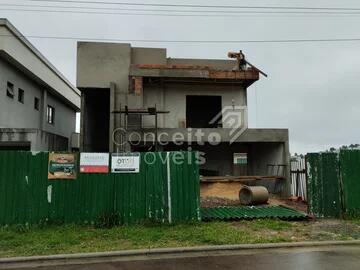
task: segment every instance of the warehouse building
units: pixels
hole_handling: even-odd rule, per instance
[[[0,150],[34,150],[38,151],[55,150],[69,150],[71,146],[71,137],[75,137],[76,114],[80,107],[80,92],[33,46],[7,19],[0,19]]]

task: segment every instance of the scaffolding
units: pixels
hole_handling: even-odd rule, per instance
[[[155,107],[149,107],[145,109],[144,108],[136,109],[130,109],[126,106],[122,109],[113,111],[112,113],[121,115],[120,116],[120,128],[123,128],[125,132],[124,136],[126,139],[126,133],[129,131],[128,120],[129,115],[136,115],[140,117],[140,124],[137,129],[144,130],[144,128],[142,125],[143,116],[154,116],[155,124],[153,127],[146,127],[149,128],[153,128],[155,132],[154,131],[155,135],[154,143],[155,151],[158,151],[158,115],[161,114],[165,114],[170,113],[170,111],[158,110],[155,104]],[[124,121],[122,126],[121,120],[123,119],[122,116],[124,116]],[[122,149],[123,152],[126,149]],[[124,147],[123,143],[122,146]]]

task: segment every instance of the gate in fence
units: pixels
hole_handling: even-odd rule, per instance
[[[306,174],[305,157],[303,156],[295,156],[291,158],[291,194],[292,196],[301,198],[303,201],[307,201],[306,180]]]

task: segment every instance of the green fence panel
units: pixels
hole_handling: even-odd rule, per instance
[[[44,152],[40,153],[3,151],[0,154],[0,224],[33,224],[46,222],[84,223],[89,224],[113,221],[119,224],[127,224],[139,222],[148,219],[160,222],[192,220],[199,219],[199,170],[194,152],[170,152],[142,153],[140,157],[140,173],[98,174],[78,173],[76,180],[48,180],[47,174],[48,166],[48,153]],[[175,163],[174,157],[181,154],[185,160],[181,164]]]
[[[306,155],[307,169],[307,181],[308,203],[308,209],[309,213],[317,217],[339,217],[342,211],[341,207],[340,192],[339,165],[338,157],[336,153],[310,153]]]
[[[343,191],[343,202],[346,215],[359,217],[360,215],[360,161],[360,149],[348,149],[346,150],[340,150],[340,168],[341,176]]]
[[[169,198],[171,202],[169,207],[171,212],[171,221],[175,222],[180,221],[200,220],[200,209],[199,171],[197,161],[197,157],[195,152],[170,152],[168,156],[169,162],[168,172],[170,172],[170,179],[168,180],[170,183],[170,194]]]

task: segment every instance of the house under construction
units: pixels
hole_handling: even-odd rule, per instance
[[[282,181],[289,180],[289,158],[288,129],[255,129],[247,127],[247,89],[262,76],[263,72],[248,62],[242,52],[227,54],[231,58],[227,60],[168,58],[166,49],[133,47],[129,44],[79,42],[77,56],[77,86],[81,91],[81,151],[93,152],[146,151],[198,150],[206,162],[200,166],[200,174],[205,177],[244,177],[261,179],[270,176]],[[282,185],[284,191],[288,190],[288,185]]]

